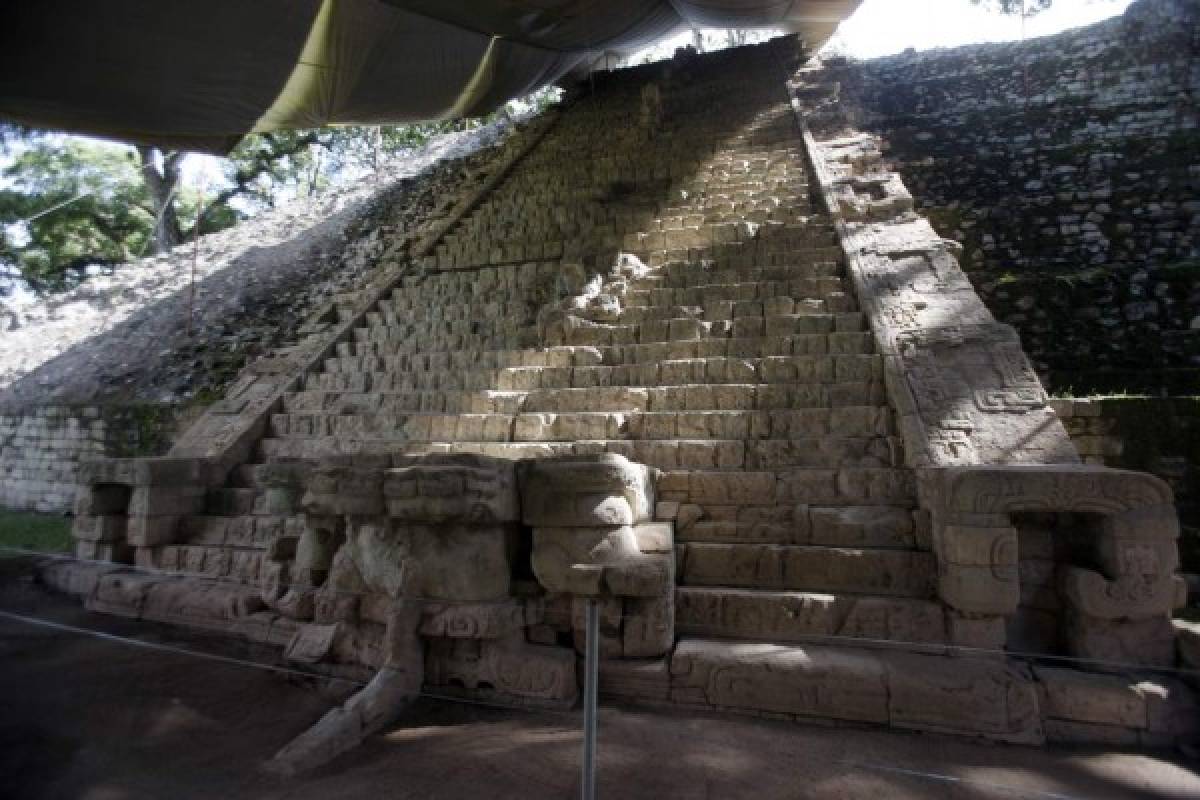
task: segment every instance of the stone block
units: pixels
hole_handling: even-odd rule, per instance
[[[515,467],[511,461],[462,454],[423,457],[411,466],[399,466],[385,472],[382,485],[388,515],[395,519],[411,521],[493,523],[515,521],[519,518]]]
[[[827,507],[815,506],[810,509],[811,533],[809,540],[814,544],[851,547],[910,547],[914,544],[912,515],[907,509],[882,506],[857,506]]]
[[[992,739],[1023,744],[1043,744],[1045,737],[1039,711],[1037,688],[1028,671],[1000,660],[969,658],[952,658],[888,652],[886,657],[889,692],[888,718],[893,726],[913,729],[984,736]]]
[[[602,698],[626,701],[642,701],[665,702],[670,699],[670,658],[658,658],[634,660],[622,659],[602,660],[599,665],[599,693]]]
[[[875,655],[867,651],[692,639],[684,639],[676,648],[671,660],[673,696],[676,690],[684,690],[683,696],[710,706],[868,722],[886,723],[889,718],[886,668]]]
[[[651,519],[655,501],[655,471],[618,455],[602,455],[589,458],[570,457],[546,459],[523,463],[519,469],[519,478],[523,517],[526,524],[547,527],[630,525]]]
[[[1152,746],[1172,745],[1186,742],[1195,743],[1200,735],[1200,700],[1195,691],[1179,680],[1168,676],[1156,676],[1139,681],[1133,688],[1145,698],[1147,731],[1143,736],[1143,743]]]
[[[1121,580],[1111,581],[1098,572],[1080,567],[1069,566],[1059,569],[1059,593],[1075,610],[1088,617],[1112,620],[1127,618],[1142,618],[1168,615],[1175,608],[1181,578],[1170,573],[1155,571],[1148,574],[1132,572]]]
[[[1072,655],[1117,665],[1175,666],[1175,632],[1170,620],[1166,615],[1139,620],[1111,620],[1085,616],[1069,609],[1066,615],[1065,635],[1068,652]]]
[[[504,603],[471,604],[423,602],[422,617],[419,631],[423,636],[457,638],[499,639],[522,633],[526,627],[539,617],[524,602],[514,599]]]
[[[673,558],[670,554],[644,553],[639,549],[637,536],[632,526],[606,528],[555,528],[539,527],[534,529],[532,562],[534,573],[543,587],[551,592],[594,597],[603,594],[637,597],[656,597],[664,594],[670,589]]]
[[[1010,526],[992,527],[961,525],[945,525],[935,531],[934,545],[940,561],[945,564],[986,567],[1016,568],[1018,559],[1018,541],[1016,529]]]
[[[1045,701],[1043,712],[1045,716],[1064,720],[1139,729],[1146,729],[1148,721],[1145,696],[1123,676],[1097,674],[1071,669],[1037,666],[1033,671],[1044,693]]]
[[[41,568],[39,578],[47,586],[58,591],[84,598],[91,596],[103,577],[123,568],[117,565],[83,563],[67,561],[52,561]]]
[[[947,609],[946,620],[948,642],[958,646],[986,650],[999,651],[1005,647],[1007,636],[1005,617],[993,615],[966,615]]]
[[[954,609],[969,614],[998,615],[1005,616],[1013,614],[1020,603],[1020,585],[1016,567],[988,567],[941,564],[939,568],[938,589],[940,597]]]
[[[770,472],[692,472],[687,481],[687,498],[692,503],[701,505],[716,504],[746,505],[769,504],[774,503],[776,498],[776,475]]]
[[[511,639],[501,640],[435,640],[428,641],[426,653],[426,684],[444,690],[455,686],[477,691],[483,695],[525,704],[570,707],[577,700],[576,657],[573,651],[564,648],[535,645]]]
[[[140,617],[151,588],[164,581],[177,579],[126,571],[114,571],[101,576],[94,591],[86,600],[85,606],[88,610],[135,618]]]
[[[359,468],[344,466],[331,466],[327,465],[312,469],[301,504],[306,514],[321,516],[341,516],[345,515],[378,516],[384,512],[384,498],[382,492],[383,470],[369,467]]]
[[[670,653],[675,641],[675,611],[673,590],[669,588],[662,596],[647,598],[627,598],[624,602],[624,618],[622,626],[622,654],[624,658],[648,658],[665,656]]]

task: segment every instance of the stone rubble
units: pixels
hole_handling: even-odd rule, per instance
[[[102,401],[179,402],[204,391],[218,395],[244,362],[295,339],[296,326],[334,295],[359,285],[377,265],[387,239],[420,227],[464,175],[478,170],[491,156],[490,149],[505,136],[508,125],[498,122],[475,130],[438,136],[412,154],[383,167],[378,176],[268,210],[232,228],[200,237],[197,246],[189,241],[167,254],[125,264],[109,275],[95,275],[73,290],[39,299],[29,306],[9,307],[0,296],[0,313],[10,321],[0,340],[0,406],[17,410],[54,403],[87,404]],[[191,337],[186,335],[193,256],[197,255]]]

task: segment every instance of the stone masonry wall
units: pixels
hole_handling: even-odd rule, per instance
[[[1137,0],[1122,17],[1040,40],[904,54],[862,63],[850,71],[841,91],[862,107],[863,124],[881,134],[918,205],[943,236],[964,243],[963,266],[994,315],[1019,329],[1023,343],[1051,391],[1194,394],[1200,381],[1200,143],[1196,98],[1200,80],[1200,4],[1195,0]]]
[[[1168,482],[1173,489],[1182,524],[1180,547],[1184,570],[1188,572],[1200,572],[1200,398],[1106,397],[1091,399],[1058,399],[1051,402],[1086,462],[1108,466],[1149,472]]]
[[[155,405],[94,406],[49,406],[22,414],[0,416],[0,507],[43,512],[65,512],[72,508],[78,481],[79,466],[82,461],[103,457],[162,455],[169,447],[170,433],[175,423],[175,411],[171,406]]]

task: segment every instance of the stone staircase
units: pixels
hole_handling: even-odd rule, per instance
[[[941,608],[932,601],[936,569],[927,547],[918,549],[912,488],[882,385],[882,367],[847,284],[831,221],[814,210],[801,140],[782,84],[772,80],[742,92],[741,109],[715,117],[688,96],[734,88],[696,78],[698,88],[671,89],[651,131],[638,123],[639,95],[617,90],[583,101],[477,210],[446,236],[424,274],[408,277],[298,391],[286,394],[252,463],[237,470],[229,487],[210,491],[206,515],[187,521],[191,538],[180,547],[212,542],[225,550],[252,528],[263,541],[288,520],[271,515],[258,477],[263,465],[328,457],[472,453],[514,459],[611,452],[665,471],[663,512],[677,521],[677,626],[683,634],[782,642],[826,634],[937,643],[945,640]],[[589,325],[568,331],[563,344],[546,346],[537,319],[562,280],[554,258],[571,256],[599,271],[620,244],[652,266],[623,281],[612,306],[578,316]],[[624,134],[596,136],[624,115]],[[776,485],[789,486],[786,504],[780,504]]]
[[[880,354],[889,316],[859,303],[870,296],[845,260],[843,223],[830,214],[829,185],[815,169],[782,70],[785,48],[775,44],[597,76],[596,89],[578,97],[547,134],[391,288],[323,349],[315,367],[262,391],[260,422],[233,439],[247,456],[221,473],[224,484],[206,490],[166,541],[136,549],[139,565],[218,578],[278,597],[281,564],[302,549],[304,476],[320,463],[407,470],[415,455],[469,454],[510,461],[615,456],[658,469],[652,518],[674,530],[674,650],[659,658],[605,660],[601,688],[609,697],[980,734],[1012,742],[1044,741],[1037,680],[1028,668],[997,658],[949,659],[944,646],[1004,648],[1006,611],[960,599],[977,586],[990,591],[1016,546],[962,554],[939,541],[932,494],[918,499],[918,465],[928,465],[927,442],[958,449],[973,429],[952,413],[937,418],[957,426],[948,434],[917,431],[903,381],[904,354]],[[1048,410],[1035,437],[1009,434],[1053,461],[1061,427]],[[989,404],[1026,404],[1045,393],[1034,383],[979,395]],[[995,513],[962,516],[966,533],[1009,530]],[[537,641],[550,645],[572,630],[540,624]],[[1024,381],[1019,347],[1003,368]],[[917,246],[905,238],[896,248],[907,259]],[[1064,726],[1058,738],[1088,738]]]

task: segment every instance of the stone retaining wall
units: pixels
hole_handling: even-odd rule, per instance
[[[124,406],[50,406],[17,415],[0,415],[0,508],[64,513],[73,507],[80,462],[100,457],[143,456],[159,455],[166,451],[177,414],[175,407],[161,405],[128,405]]]
[[[920,208],[943,236],[964,243],[962,264],[987,306],[1001,322],[1013,325],[1050,390],[1073,394],[1121,392],[1191,394],[1200,379],[1200,157],[1196,93],[1200,86],[1200,3],[1195,0],[1137,0],[1125,15],[1085,28],[1022,43],[993,44],[905,54],[865,62],[848,71],[841,93],[861,108],[863,126],[878,133]]]
[[[1108,466],[1150,472],[1170,484],[1174,492],[1183,527],[1180,545],[1184,571],[1200,573],[1200,397],[1104,397],[1091,399],[1072,398],[1058,399],[1051,402],[1086,462]]]

